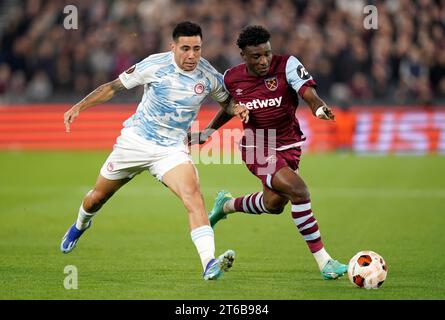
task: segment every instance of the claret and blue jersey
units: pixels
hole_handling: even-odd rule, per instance
[[[297,92],[301,97],[307,88],[316,85],[313,79],[298,59],[292,56],[287,56],[273,55],[269,71],[267,75],[263,77],[255,76],[248,73],[246,64],[241,64],[230,69],[224,74],[224,81],[226,89],[237,102],[249,109],[249,122],[244,125],[244,129],[249,129],[255,132],[259,132],[258,129],[265,130],[275,129],[276,137],[276,147],[285,149],[299,145],[305,138],[300,129],[298,121],[295,116],[295,112],[298,105],[298,97]],[[267,143],[267,138],[262,142]],[[243,146],[246,141],[243,140]]]

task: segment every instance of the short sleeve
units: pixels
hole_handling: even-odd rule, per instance
[[[154,78],[153,69],[156,65],[152,60],[150,56],[134,65],[119,75],[119,78],[124,86],[128,89],[134,88],[134,87],[146,84],[151,82]]]
[[[301,62],[294,56],[290,56],[286,64],[286,78],[291,87],[302,96],[307,88],[311,86],[313,87],[317,86],[311,75],[307,71]]]

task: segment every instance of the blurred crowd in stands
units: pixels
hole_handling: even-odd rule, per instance
[[[391,0],[383,1],[361,0],[223,0],[104,0],[84,1],[4,0],[0,5],[0,102],[69,102],[80,98],[101,84],[112,80],[133,64],[151,54],[169,50],[172,28],[178,21],[189,20],[199,23],[203,29],[203,55],[221,72],[241,62],[236,42],[239,31],[247,24],[261,24],[270,30],[272,48],[276,54],[292,54],[299,58],[318,83],[318,91],[329,103],[346,104],[376,104],[381,103],[404,104],[440,104],[445,100],[445,0]],[[67,15],[62,10],[69,3],[78,8],[78,30],[65,30],[63,22]],[[378,13],[378,29],[365,29],[363,23],[366,15],[362,9],[367,5],[376,5]],[[139,91],[131,91],[120,99],[127,101],[139,101]]]

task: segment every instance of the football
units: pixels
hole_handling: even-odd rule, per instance
[[[348,276],[351,282],[355,285],[361,288],[372,289],[378,289],[382,285],[386,278],[388,270],[386,263],[382,256],[372,251],[360,251],[353,257],[351,259],[348,266]]]

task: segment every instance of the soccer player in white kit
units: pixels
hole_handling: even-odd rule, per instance
[[[65,113],[64,120],[67,132],[70,132],[70,125],[83,109],[109,101],[117,92],[144,84],[144,94],[135,113],[124,122],[124,126],[110,155],[101,168],[99,176],[93,189],[86,194],[80,207],[77,221],[68,230],[62,240],[61,249],[62,253],[69,253],[74,249],[80,237],[91,225],[92,219],[105,202],[120,188],[140,172],[147,170],[176,194],[182,201],[188,212],[189,224],[192,239],[200,256],[204,271],[203,276],[205,280],[217,279],[232,266],[235,255],[234,251],[228,250],[215,259],[214,230],[210,227],[199,185],[197,171],[191,159],[185,142],[187,133],[205,98],[209,95],[220,104],[224,111],[247,122],[248,112],[245,108],[233,104],[229,95],[224,88],[222,75],[213,68],[210,63],[201,57],[202,33],[199,25],[189,22],[181,22],[173,29],[171,51],[152,55],[120,74],[118,79],[99,87]]]

